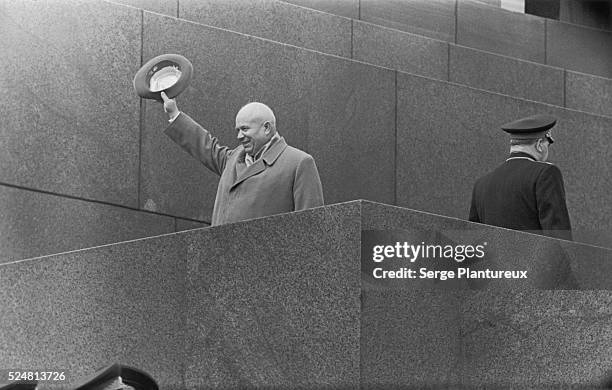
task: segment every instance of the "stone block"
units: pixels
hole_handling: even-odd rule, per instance
[[[460,45],[541,63],[545,63],[546,56],[545,51],[545,23],[544,19],[534,16],[510,11],[468,0],[458,1],[457,16],[457,36],[456,43]]]
[[[359,21],[353,21],[353,58],[362,61],[394,69],[438,79],[446,80],[448,76],[448,43],[420,36]]]
[[[508,57],[455,45],[451,45],[449,62],[450,72],[449,81],[467,85],[472,87],[500,93],[530,100],[562,106],[564,105],[564,70],[532,62],[524,61]]]
[[[187,300],[189,307],[187,318],[186,384],[191,388],[263,387],[282,388],[359,388],[359,240],[360,222],[358,201],[343,205],[336,205],[190,232],[187,242],[188,286]]]
[[[601,115],[612,116],[612,79],[589,75],[588,74],[566,71],[566,107],[583,111],[590,112]]]
[[[139,130],[139,103],[130,81],[140,65],[141,37],[141,10],[112,4],[70,1],[42,3],[34,2],[1,2],[0,7],[0,23],[3,27],[0,33],[1,69],[0,82],[3,86],[0,108],[0,115],[5,118],[0,134],[0,163],[3,167],[0,180],[5,183],[129,206],[136,207],[138,202]]]
[[[609,168],[606,163],[612,159],[610,147],[598,141],[605,138],[606,129],[612,126],[609,118],[592,115],[472,89],[465,87],[421,78],[399,73],[398,80],[397,205],[460,218],[468,218],[472,187],[475,180],[503,162],[509,150],[508,138],[500,129],[501,124],[536,113],[548,113],[560,118],[553,132],[557,141],[551,148],[549,160],[559,166],[564,176],[567,202],[576,240],[609,247],[611,243],[608,239],[611,229],[606,204],[610,202]],[[598,145],[595,149],[586,145]]]
[[[0,366],[13,368],[64,369],[67,374],[65,385],[72,384],[115,362],[141,369],[153,376],[162,389],[185,388],[182,374],[184,358],[185,278],[184,243],[175,234],[148,240],[142,240],[24,261],[16,264],[0,265],[0,298],[3,303],[0,308]]]
[[[0,186],[0,245],[2,249],[0,255],[0,263],[80,249],[173,232],[174,228],[173,218],[129,209],[4,186]]]
[[[226,29],[322,52],[350,58],[351,42],[351,23],[350,19],[314,10],[275,0],[237,0],[233,1],[219,0],[180,0],[179,5],[179,14],[181,18],[212,26]]]
[[[336,15],[343,16],[348,18],[357,19],[359,18],[359,0],[336,0],[332,1],[328,0],[286,0],[285,2],[301,6],[318,10]]]
[[[396,0],[360,0],[360,19],[367,22],[437,39],[451,42],[455,42],[455,1],[441,0],[422,0],[408,1]]]
[[[599,30],[552,20],[547,20],[546,39],[546,64],[565,68],[578,72],[612,78],[612,31]]]

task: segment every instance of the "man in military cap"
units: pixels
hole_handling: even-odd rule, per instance
[[[511,149],[509,158],[500,166],[475,182],[473,189],[469,220],[511,229],[527,231],[563,239],[571,240],[571,226],[566,204],[563,178],[559,168],[547,162],[549,147],[554,141],[549,130],[556,124],[556,118],[546,115],[535,115],[502,125],[502,129],[510,134]]]

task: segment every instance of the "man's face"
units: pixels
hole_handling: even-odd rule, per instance
[[[264,144],[268,142],[270,137],[266,132],[266,122],[251,117],[247,113],[239,112],[236,118],[236,124],[237,138],[244,148],[247,153],[254,156],[263,146]]]

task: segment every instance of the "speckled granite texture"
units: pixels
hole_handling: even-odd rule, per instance
[[[543,63],[545,62],[545,19],[530,15],[514,12],[468,0],[459,0],[457,4],[457,28],[456,43],[462,45],[522,59]]]
[[[141,38],[141,10],[108,3],[66,0],[41,3],[34,1],[0,1],[0,23],[2,27],[0,43],[0,82],[3,87],[0,108],[3,123],[0,127],[0,181],[11,184],[135,207],[138,207],[139,100],[135,99],[131,79],[140,66]]]
[[[595,113],[612,117],[612,79],[589,75],[588,74],[566,71],[566,107]]]
[[[546,46],[546,63],[555,66],[564,67],[570,70],[606,77],[612,79],[612,31],[598,30],[547,19]]]
[[[568,209],[577,241],[612,247],[612,217],[609,206],[612,196],[609,190],[611,173],[608,162],[612,160],[612,146],[598,141],[605,138],[612,123],[612,119],[569,110],[472,89],[452,84],[430,80],[400,73],[398,77],[397,163],[397,205],[465,219],[468,215],[473,184],[478,178],[502,163],[509,152],[508,136],[500,129],[501,124],[536,113],[549,113],[559,118],[553,132],[557,142],[551,147],[549,160],[559,166],[564,177]]]
[[[174,218],[130,209],[25,190],[0,185],[0,263],[74,250],[174,232],[175,228]]]
[[[235,115],[240,107],[250,101],[263,101],[275,111],[278,130],[291,145],[311,153],[317,162],[327,204],[361,198],[390,203],[394,200],[395,73],[389,70],[208,27],[144,12],[145,59],[171,50],[189,58],[194,65],[194,77],[188,89],[177,99],[180,109],[187,113],[217,136],[222,144],[236,147]],[[168,124],[160,103],[147,102],[142,140],[141,208],[199,220],[209,220],[217,188],[218,178],[172,142],[162,131]],[[238,61],[239,56],[248,56],[251,61]],[[355,155],[367,155],[368,159],[354,158]]]
[[[326,12],[337,15],[355,19],[359,18],[359,0],[336,0],[332,1],[328,0],[285,0],[285,2],[301,6]]]
[[[356,201],[319,208],[24,261],[0,267],[0,367],[62,367],[81,378],[114,361],[146,370],[166,389],[203,388],[318,388],[323,389],[452,388],[459,386],[526,388],[534,384],[550,386],[599,384],[612,357],[612,313],[608,277],[612,272],[612,251],[453,219],[377,203]],[[437,231],[448,240],[487,238],[493,254],[484,260],[499,267],[524,267],[541,276],[526,284],[487,283],[456,285],[446,289],[439,285],[386,283],[364,278],[360,265],[361,230],[390,230]],[[564,253],[544,250],[554,244]]]

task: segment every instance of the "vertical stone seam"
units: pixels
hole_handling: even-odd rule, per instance
[[[458,4],[459,0],[455,0],[455,17],[454,36],[454,43],[457,44],[458,42]]]
[[[143,131],[145,116],[145,112],[146,106],[143,98],[140,98],[139,107],[139,124],[138,147],[138,159],[137,182],[137,207],[139,210],[141,206],[142,176],[142,151]],[[140,66],[142,67],[144,63],[144,10],[140,10],[141,25],[140,34]]]
[[[351,39],[350,37],[351,49],[350,47],[351,57],[349,58],[353,59],[355,58],[354,53],[354,22],[355,22],[352,18],[351,21]]]
[[[393,204],[397,206],[398,204],[397,198],[398,186],[397,172],[398,158],[398,104],[398,70],[394,71],[395,77],[395,85],[394,92],[395,90],[394,119],[394,146],[395,150],[394,163],[394,169],[393,167],[394,175],[393,179],[394,195]]]
[[[563,107],[567,108],[567,83],[568,71],[564,67],[563,72]]]
[[[179,13],[180,5],[180,0],[176,0],[176,17],[179,18],[180,18],[180,11]]]
[[[549,64],[548,57],[548,20],[545,19],[544,22],[544,64]]]
[[[357,15],[359,20],[362,20],[361,9],[361,0],[358,0],[358,15]]]
[[[451,82],[451,42],[447,43],[447,50],[448,48],[447,55],[447,81]]]

